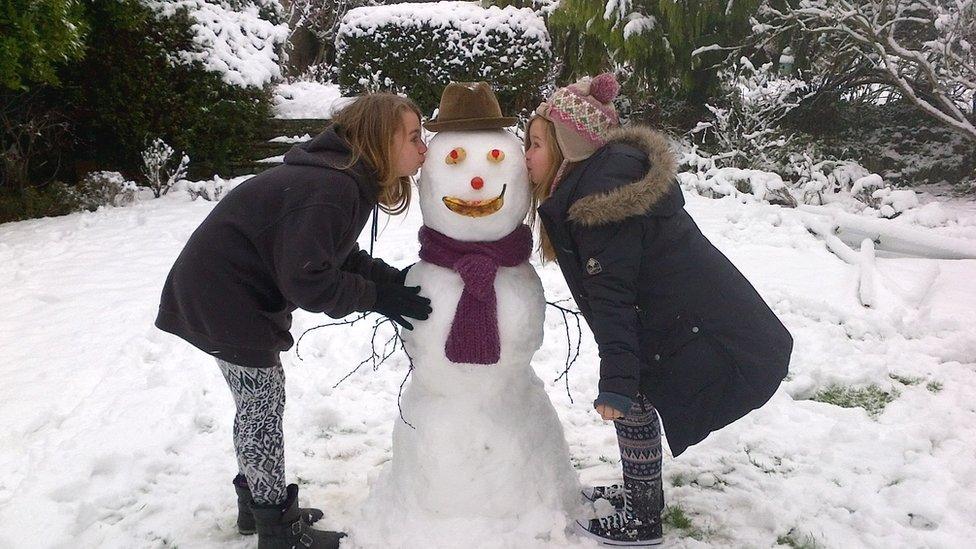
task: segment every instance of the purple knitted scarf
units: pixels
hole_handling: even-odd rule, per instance
[[[420,229],[420,258],[427,262],[456,271],[465,283],[445,347],[446,357],[454,363],[496,364],[500,357],[500,347],[494,279],[499,266],[514,267],[527,261],[531,255],[532,241],[531,229],[526,225],[521,225],[508,235],[499,240],[491,242],[466,242],[453,239],[425,226]]]

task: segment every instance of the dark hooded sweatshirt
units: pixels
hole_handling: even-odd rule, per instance
[[[298,308],[338,318],[374,307],[376,296],[375,282],[391,281],[399,271],[359,250],[356,241],[377,201],[378,186],[373,175],[361,162],[349,169],[350,148],[332,126],[310,142],[293,147],[284,157],[284,164],[254,176],[228,193],[194,232],[172,267],[163,289],[156,327],[178,336],[206,352],[234,364],[250,367],[270,367],[279,364],[278,353],[292,347],[291,312]]]

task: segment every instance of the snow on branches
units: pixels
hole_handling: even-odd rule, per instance
[[[949,127],[971,141],[976,141],[976,35],[976,0],[801,0],[788,2],[788,7],[778,9],[767,3],[759,11],[754,28],[768,44],[784,35],[794,33],[804,34],[821,42],[831,42],[831,56],[836,59],[848,56],[870,75],[864,83],[884,84],[942,125]]]
[[[142,172],[147,181],[147,186],[151,188],[156,198],[166,194],[176,183],[185,177],[190,158],[185,153],[176,165],[172,161],[176,151],[160,138],[155,138],[142,154],[143,165]]]

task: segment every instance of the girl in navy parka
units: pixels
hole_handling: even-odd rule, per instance
[[[583,492],[589,499],[606,498],[616,505],[615,514],[578,523],[585,533],[608,545],[644,546],[662,543],[661,518],[664,502],[661,475],[662,458],[659,414],[674,456],[769,400],[786,374],[793,343],[790,334],[742,274],[703,235],[683,207],[684,199],[675,178],[675,160],[665,137],[645,127],[621,128],[612,101],[620,87],[612,75],[605,74],[559,89],[537,109],[526,136],[526,160],[538,203],[543,259],[556,260],[600,350],[600,381],[594,406],[603,419],[615,421],[623,471],[623,486],[595,487]]]

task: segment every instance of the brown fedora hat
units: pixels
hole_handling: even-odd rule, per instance
[[[513,126],[517,123],[517,117],[503,117],[496,97],[489,84],[483,82],[452,82],[447,85],[442,94],[437,117],[424,124],[425,128],[433,132],[446,131],[496,129]]]

